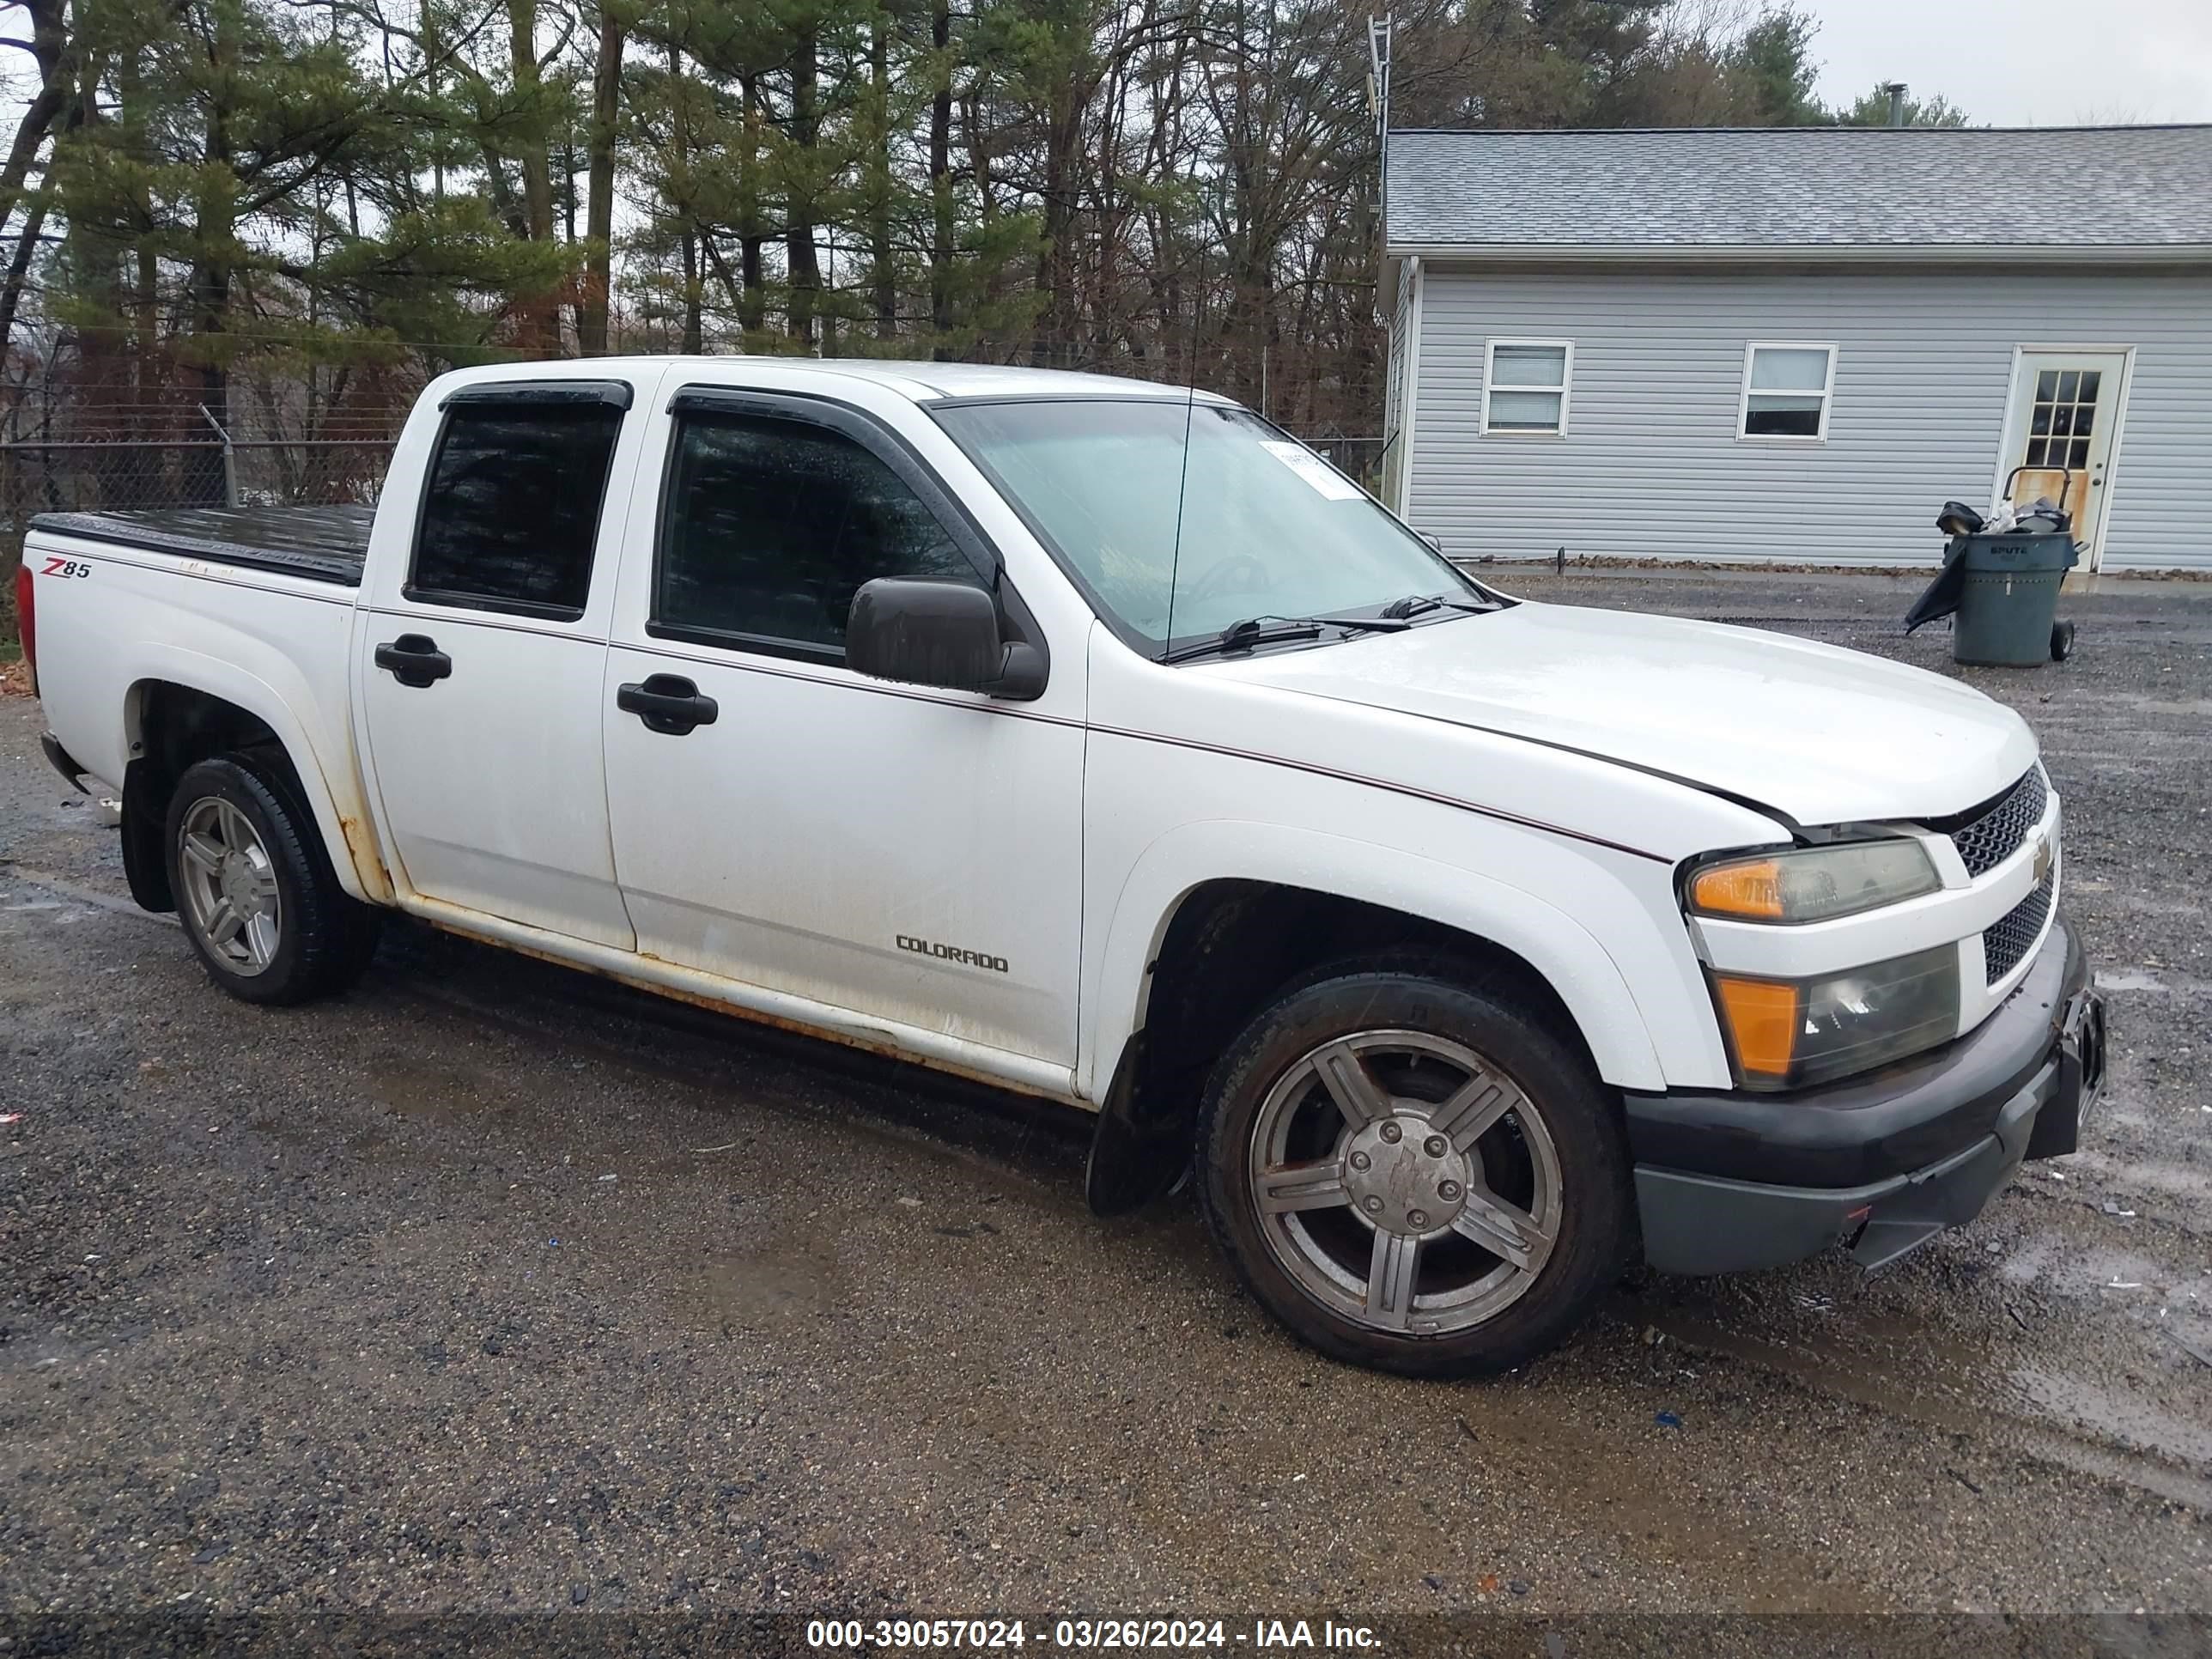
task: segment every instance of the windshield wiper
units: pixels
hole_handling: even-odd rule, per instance
[[[1449,599],[1441,594],[1409,595],[1393,601],[1380,611],[1379,616],[1385,618],[1408,619],[1440,608],[1449,608],[1468,613],[1480,613],[1497,607],[1468,600]]]
[[[1325,628],[1392,632],[1402,631],[1413,624],[1398,617],[1318,616],[1302,617],[1261,616],[1237,620],[1212,638],[1165,653],[1159,660],[1170,663],[1192,658],[1247,649],[1261,645],[1318,638]]]

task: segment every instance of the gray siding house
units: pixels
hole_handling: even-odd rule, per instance
[[[1841,129],[1389,132],[1385,150],[1382,314],[1389,319],[1384,498],[1456,558],[1581,556],[1908,565],[1940,559],[1935,514],[1947,498],[1985,507],[2015,466],[2023,494],[2066,499],[2094,568],[2212,568],[2212,126],[2032,130]]]

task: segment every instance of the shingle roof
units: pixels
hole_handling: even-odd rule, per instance
[[[2202,248],[2212,245],[2212,125],[2027,129],[1847,128],[1392,131],[1389,142],[1387,231],[1391,247],[1687,252],[1701,249],[1954,250],[2028,246],[2080,248]]]

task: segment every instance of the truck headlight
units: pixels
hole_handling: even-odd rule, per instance
[[[1738,1083],[1747,1090],[1792,1090],[1844,1078],[1936,1045],[1955,1034],[1959,1005],[1958,949],[1946,945],[1862,968],[1806,981],[1781,981],[1713,972],[1711,985]]]
[[[1693,869],[1684,884],[1685,903],[1694,913],[1729,920],[1774,923],[1811,922],[1849,915],[1940,890],[1941,882],[1932,863],[1917,841],[1898,837],[1726,859]]]

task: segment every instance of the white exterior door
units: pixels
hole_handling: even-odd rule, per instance
[[[614,561],[599,556],[600,519],[625,500],[636,439],[623,441],[628,383],[565,381],[532,388],[506,381],[456,392],[443,410],[419,521],[392,528],[414,545],[371,562],[386,572],[356,625],[356,700],[384,834],[407,886],[423,897],[621,949],[634,944],[610,848],[600,728]]]
[[[2024,505],[2043,496],[2064,507],[2072,517],[2074,538],[2086,545],[2082,568],[2094,568],[2101,551],[2104,510],[2123,406],[2128,359],[2125,349],[2065,350],[2022,349],[2018,357],[2007,428],[2009,434],[2004,465],[2014,500]]]
[[[1079,719],[1083,663],[1054,661],[1046,700],[1026,705],[866,678],[842,665],[844,623],[854,590],[874,576],[923,575],[985,585],[992,554],[900,443],[875,423],[821,400],[704,391],[680,394],[656,421],[647,453],[670,457],[658,518],[633,531],[655,545],[633,560],[616,617],[608,674],[605,751],[614,856],[641,952],[840,1012],[1067,1068],[1074,1062],[1081,892],[1080,824],[1085,732]],[[647,704],[645,693],[696,702]]]

